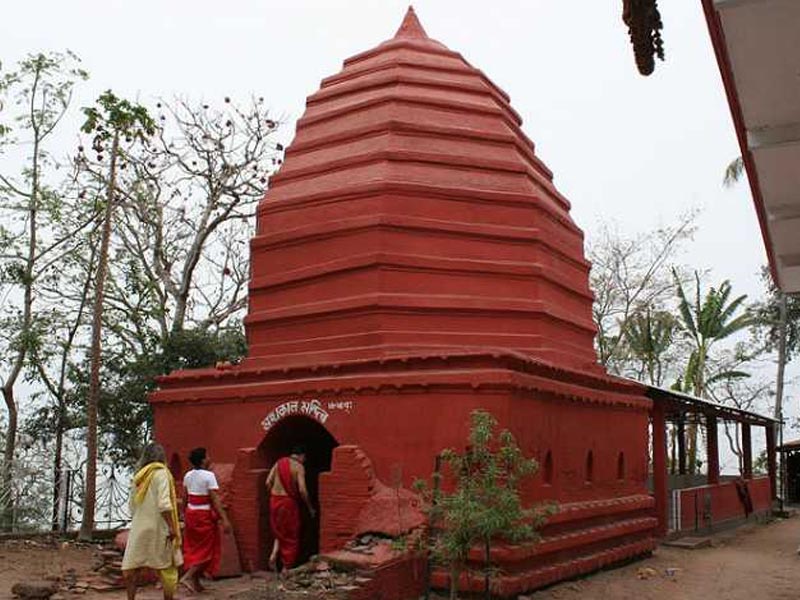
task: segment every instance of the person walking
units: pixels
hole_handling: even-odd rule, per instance
[[[306,457],[305,449],[301,446],[293,448],[290,456],[279,459],[269,472],[266,482],[267,489],[270,494],[270,526],[275,540],[269,562],[270,569],[276,570],[280,567],[287,569],[295,567],[300,553],[301,520],[300,505],[304,502],[313,520],[315,511],[310,501],[306,486],[304,465]],[[280,557],[281,565],[277,564]]]
[[[230,533],[231,525],[218,493],[219,487],[215,474],[210,470],[211,462],[206,448],[199,447],[192,450],[189,455],[189,460],[193,467],[184,477],[183,482],[185,494],[184,529],[184,565],[188,569],[179,582],[192,592],[202,592],[205,588],[200,580],[203,575],[213,577],[217,572],[221,556],[221,536],[219,528],[220,519],[226,533]]]
[[[139,575],[145,568],[157,571],[161,579],[164,600],[173,600],[178,582],[178,567],[182,565],[181,540],[175,486],[173,478],[165,463],[166,459],[164,448],[155,442],[145,446],[132,482],[129,504],[132,518],[122,563],[122,570],[125,581],[128,600],[135,600]]]

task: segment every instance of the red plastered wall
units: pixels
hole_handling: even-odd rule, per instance
[[[513,394],[478,390],[456,393],[364,392],[347,396],[354,406],[349,413],[331,411],[325,426],[339,444],[357,444],[371,460],[378,479],[388,482],[400,475],[403,486],[410,488],[416,478],[429,478],[433,470],[435,454],[446,448],[462,450],[468,433],[470,414],[475,409],[488,409],[498,419],[500,428],[510,428],[525,453],[543,462],[547,452],[551,453],[553,464],[552,483],[546,484],[542,471],[525,485],[525,495],[531,498],[576,501],[645,492],[646,475],[646,411],[639,409],[609,407],[600,404],[560,399],[544,393],[529,392]],[[265,436],[260,422],[280,401],[212,405],[190,404],[156,406],[156,434],[169,451],[184,455],[191,447],[205,445],[219,462],[235,462],[240,448],[257,448]],[[588,451],[593,453],[593,478],[589,479],[586,471]],[[625,471],[623,479],[618,477],[619,452],[624,453]],[[341,396],[319,394],[319,399],[325,404],[339,400]]]
[[[681,530],[688,531],[710,527],[727,521],[745,518],[745,510],[738,496],[734,482],[724,482],[717,485],[696,487],[680,491]],[[769,510],[771,506],[771,494],[769,478],[765,477],[760,477],[747,481],[753,505],[753,512],[757,513]]]

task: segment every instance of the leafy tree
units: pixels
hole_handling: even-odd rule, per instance
[[[468,446],[464,454],[448,448],[440,455],[453,476],[453,491],[439,492],[438,473],[434,474],[434,487],[431,491],[424,481],[416,481],[415,486],[429,501],[429,521],[434,532],[429,541],[432,558],[450,568],[450,598],[457,598],[460,575],[466,567],[470,549],[479,544],[484,549],[485,561],[486,593],[490,593],[491,564],[490,559],[491,544],[498,539],[515,542],[536,540],[536,530],[544,521],[546,511],[523,508],[519,491],[521,480],[534,474],[538,468],[536,461],[525,457],[510,432],[505,429],[496,435],[497,420],[489,413],[482,410],[472,412]]]
[[[51,158],[43,143],[61,119],[54,109],[67,110],[72,82],[85,77],[73,55],[37,55],[0,81],[0,117],[0,149],[21,155],[19,175],[0,171],[0,210],[5,212],[0,231],[0,284],[3,288],[0,370],[8,414],[0,441],[8,448],[14,446],[18,424],[17,402],[13,397],[14,383],[25,376],[34,389],[25,431],[55,450],[52,457],[56,486],[61,469],[64,442],[69,431],[87,428],[86,502],[93,501],[98,447],[124,462],[137,453],[152,420],[145,396],[153,387],[153,377],[181,367],[208,366],[220,360],[234,360],[245,352],[240,319],[245,308],[249,274],[248,251],[257,202],[262,196],[269,173],[279,164],[282,145],[273,139],[280,123],[269,116],[261,97],[242,107],[225,98],[222,110],[178,99],[158,102],[151,111],[105,92],[95,106],[85,109],[84,136],[73,170]],[[28,234],[35,227],[38,264],[27,278]],[[26,318],[22,286],[30,285],[30,310]],[[83,538],[91,527],[91,510],[84,510]],[[10,480],[12,461],[6,461],[0,482]],[[5,377],[5,364],[14,377]],[[35,149],[35,160],[25,151]]]
[[[774,417],[783,427],[783,406],[786,365],[800,346],[800,300],[798,296],[789,295],[779,290],[772,278],[769,269],[764,267],[761,276],[767,290],[767,299],[755,306],[756,326],[760,330],[766,328],[767,336],[767,351],[777,351],[777,366],[775,392]],[[739,156],[729,163],[725,170],[723,185],[729,188],[737,184],[746,172],[743,156]]]
[[[58,508],[64,459],[64,444],[67,433],[85,424],[84,409],[80,415],[76,414],[79,404],[72,389],[83,348],[81,343],[87,332],[91,291],[97,248],[94,242],[98,235],[98,227],[94,226],[84,235],[73,241],[73,253],[65,256],[59,262],[58,275],[42,286],[40,292],[44,302],[49,306],[49,332],[31,352],[31,366],[29,379],[43,388],[33,395],[39,405],[35,413],[27,419],[26,430],[42,442],[53,441],[53,499],[52,528],[57,529],[59,521]]]
[[[628,356],[637,364],[636,377],[640,380],[647,380],[650,385],[661,386],[663,382],[665,362],[668,354],[673,347],[677,323],[671,313],[667,311],[653,311],[648,308],[631,316],[625,331],[626,348]]]
[[[753,309],[755,317],[754,330],[754,335],[766,337],[766,351],[777,353],[776,361],[777,365],[774,414],[776,419],[781,420],[783,415],[783,404],[784,374],[786,365],[795,357],[800,347],[800,296],[785,293],[777,288],[768,268],[764,267],[761,273],[761,278],[766,290],[766,298],[755,305]]]
[[[72,237],[89,224],[89,219],[76,224],[74,229],[55,232],[54,227],[61,223],[70,208],[63,203],[58,189],[47,176],[56,167],[49,149],[49,144],[68,109],[75,84],[87,77],[75,55],[68,53],[30,54],[18,64],[16,69],[0,78],[0,108],[9,107],[8,116],[0,124],[0,152],[11,155],[7,164],[20,163],[17,173],[0,173],[0,257],[0,284],[4,289],[0,330],[5,346],[3,353],[2,392],[8,415],[0,487],[0,512],[7,512],[13,478],[13,469],[19,413],[15,389],[28,364],[32,352],[37,348],[48,328],[48,319],[38,297],[40,286],[57,273],[59,260],[72,251]]]
[[[139,457],[144,446],[151,436],[152,416],[146,396],[156,388],[156,378],[175,370],[209,367],[221,362],[236,362],[246,354],[247,347],[243,331],[239,324],[216,332],[198,328],[170,333],[163,348],[159,347],[134,357],[120,355],[112,356],[104,368],[104,381],[108,381],[101,398],[101,429],[105,455],[122,464],[132,466]]]
[[[698,397],[708,397],[709,386],[718,381],[747,377],[748,373],[735,369],[714,369],[711,360],[711,352],[715,345],[733,335],[743,331],[753,323],[753,317],[745,307],[746,294],[731,299],[732,288],[729,281],[723,281],[718,288],[711,287],[701,299],[702,288],[699,274],[695,272],[695,295],[690,301],[676,272],[674,273],[677,296],[679,301],[678,310],[679,320],[683,336],[690,344],[692,349],[685,368],[682,380],[682,389]],[[689,426],[687,432],[689,438],[687,448],[690,469],[694,471],[697,458],[697,426],[693,421]]]
[[[92,538],[96,498],[97,422],[97,411],[101,392],[100,385],[104,298],[112,224],[118,199],[117,175],[119,163],[124,160],[124,145],[143,141],[155,133],[155,124],[144,107],[119,98],[110,91],[105,91],[98,99],[96,107],[83,108],[86,120],[82,127],[83,133],[94,135],[92,146],[101,161],[104,152],[109,143],[109,166],[103,183],[105,190],[102,231],[94,282],[93,313],[90,358],[90,379],[87,403],[87,468],[83,515],[79,536],[84,541]]]
[[[674,370],[679,361],[682,345],[675,340],[677,323],[672,313],[666,310],[654,310],[648,307],[631,316],[625,329],[624,358],[629,365],[627,371],[636,379],[658,387],[662,386],[669,372]],[[670,427],[671,461],[672,469],[675,470],[677,447],[677,429],[672,423]]]

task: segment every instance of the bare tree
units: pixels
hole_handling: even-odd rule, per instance
[[[154,377],[175,367],[188,339],[205,339],[210,345],[201,352],[191,352],[186,357],[190,364],[218,355],[240,357],[237,320],[245,307],[249,269],[248,252],[256,205],[264,193],[268,174],[280,161],[281,144],[272,140],[279,124],[269,116],[262,99],[253,99],[244,110],[226,98],[219,111],[206,104],[192,105],[181,99],[158,103],[148,112],[155,115],[153,134],[137,145],[122,140],[115,153],[109,126],[107,140],[87,142],[80,158],[82,173],[81,182],[89,198],[108,197],[107,186],[112,181],[109,158],[117,157],[113,174],[113,225],[108,232],[108,271],[103,287],[102,310],[104,382],[102,411],[103,423],[88,422],[87,426],[115,440],[114,454],[124,461],[150,427],[145,397]],[[90,382],[77,381],[78,388],[89,384],[88,397],[96,393]],[[126,399],[127,407],[117,406],[117,397]],[[99,242],[98,267],[105,246]],[[97,217],[100,225],[109,221],[104,217]],[[111,431],[119,425],[125,432]],[[106,200],[99,207],[109,209]],[[97,412],[90,406],[87,415]]]
[[[770,384],[764,381],[747,378],[728,378],[712,389],[709,394],[714,401],[727,406],[731,406],[740,410],[761,412],[765,409],[769,399]],[[743,454],[738,423],[724,421],[724,430],[730,450],[737,458],[739,469],[742,473],[743,465]]]
[[[675,225],[659,229],[653,232],[633,237],[626,237],[606,226],[589,245],[588,254],[592,265],[590,284],[595,296],[593,318],[598,329],[597,342],[599,361],[613,372],[620,374],[625,367],[625,344],[628,330],[635,314],[643,314],[647,310],[654,311],[663,310],[674,303],[674,281],[671,274],[671,268],[682,243],[690,239],[694,233],[697,213],[693,211],[681,217]]]
[[[157,135],[150,144],[128,160],[128,170],[123,174],[125,198],[118,235],[121,250],[135,262],[119,263],[118,268],[124,271],[114,281],[127,282],[138,279],[137,294],[131,295],[130,288],[112,291],[109,298],[118,311],[146,315],[154,321],[163,341],[171,333],[182,331],[188,322],[200,328],[217,327],[245,309],[249,276],[248,245],[252,232],[256,204],[263,195],[269,174],[280,161],[279,154],[284,147],[273,139],[278,123],[263,106],[263,98],[254,99],[243,109],[225,97],[223,109],[215,109],[206,104],[194,105],[183,99],[159,102],[156,108],[162,112]],[[139,332],[131,331],[130,338],[137,339]]]

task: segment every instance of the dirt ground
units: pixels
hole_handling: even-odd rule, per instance
[[[794,600],[800,598],[800,557],[796,553],[800,538],[800,517],[764,525],[753,525],[715,536],[711,548],[687,550],[661,546],[651,558],[527,595],[532,600],[617,599],[646,600],[673,600],[717,598],[727,600]],[[95,551],[92,547],[19,540],[0,542],[0,598],[12,598],[10,591],[13,583],[61,577],[72,568],[80,575],[91,572]],[[244,577],[212,583],[214,589],[195,598],[288,599],[289,595],[276,590],[274,582],[258,578]],[[72,600],[77,598],[119,600],[126,596],[121,592],[89,593],[79,595],[68,593],[58,596]],[[142,591],[138,597],[142,600],[155,600],[161,597],[157,590],[150,588]]]
[[[690,600],[701,599],[738,600],[797,600],[800,596],[800,557],[796,552],[800,539],[800,517],[763,525],[749,525],[715,536],[711,548],[687,550],[661,546],[651,558],[597,574],[581,580],[565,583],[529,596],[532,600],[614,599],[659,600]]]

